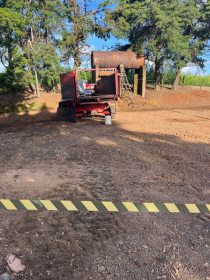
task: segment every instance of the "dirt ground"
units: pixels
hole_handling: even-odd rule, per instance
[[[43,97],[43,102],[50,103],[50,110],[34,114],[5,115],[0,118],[0,198],[43,199],[70,199],[75,198],[101,200],[146,201],[210,203],[210,92],[194,90],[192,100],[177,98],[181,93],[177,93],[171,96],[165,95],[145,101],[137,99],[138,106],[134,111],[126,110],[126,106],[120,102],[117,115],[112,126],[105,126],[101,119],[83,119],[74,124],[55,120],[55,105],[59,97],[51,95]],[[5,259],[8,254],[14,254],[21,259],[26,266],[26,270],[13,279],[48,280],[96,280],[100,279],[127,280],[153,280],[157,279],[176,280],[210,280],[210,217],[201,215],[179,214],[133,214],[129,213],[113,214],[89,213],[10,212],[0,211],[0,274],[6,271]]]

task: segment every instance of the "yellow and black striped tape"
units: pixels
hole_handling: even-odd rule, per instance
[[[101,212],[105,213],[126,212],[135,212],[140,213],[144,212],[155,213],[161,212],[170,213],[189,213],[193,214],[204,213],[210,213],[210,204],[192,204],[188,203],[184,204],[171,203],[155,202],[123,202],[101,201],[79,200],[21,200],[0,199],[0,210],[17,210],[38,211],[42,210],[53,211],[58,211],[81,212]]]

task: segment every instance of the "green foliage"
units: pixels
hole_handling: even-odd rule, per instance
[[[88,36],[94,34],[101,38],[107,38],[109,34],[110,29],[106,26],[103,20],[103,15],[107,8],[111,0],[104,1],[98,5],[95,10],[89,9],[89,5],[91,2],[91,0],[74,0],[72,1],[64,1],[65,5],[65,15],[67,23],[61,34],[62,38],[61,44],[60,44],[63,56],[63,61],[68,62],[73,56],[74,64],[74,69],[78,68],[82,62],[82,57],[89,54],[86,49]]]
[[[33,49],[34,50],[29,49],[29,53],[31,50],[30,58],[31,56],[31,67],[32,69],[36,69],[38,74],[38,78],[41,85],[46,91],[51,91],[59,82],[59,75],[61,71],[60,61],[55,49],[51,44],[37,43]]]
[[[197,32],[198,34],[196,35],[203,39],[204,40],[208,41],[210,37],[210,2],[209,0],[205,1],[205,0],[198,1],[198,2],[201,8],[201,12],[200,16],[198,20],[199,24],[199,28]]]
[[[162,76],[161,83],[165,85],[172,85],[174,83],[175,77],[175,72],[171,71],[166,71],[162,73]],[[148,71],[147,74],[147,83],[150,84],[155,84],[155,72],[153,71]]]
[[[107,13],[107,21],[112,28],[113,34],[119,37],[127,38],[131,44],[132,49],[138,53],[143,54],[151,61],[155,62],[155,79],[157,84],[160,84],[161,80],[161,76],[164,71],[165,61],[172,61],[174,70],[176,73],[178,71],[189,62],[198,62],[202,67],[202,62],[200,56],[205,45],[204,41],[199,35],[200,26],[198,22],[201,15],[201,10],[203,6],[203,1],[198,5],[197,0],[188,0],[184,1],[178,0],[171,1],[165,0],[160,0],[156,1],[150,0],[120,0],[117,7],[112,11]]]
[[[0,88],[0,92],[21,92],[27,89],[34,91],[38,83],[47,91],[52,90],[59,82],[59,75],[61,71],[61,62],[70,62],[73,57],[75,67],[79,67],[82,62],[82,56],[86,55],[87,39],[89,34],[95,34],[102,38],[108,36],[108,30],[103,21],[103,16],[106,9],[109,4],[109,0],[102,1],[94,11],[89,8],[90,0],[35,0],[31,1],[19,0],[0,0],[0,62],[6,69],[4,73],[0,75],[0,79],[1,83]]]
[[[189,74],[181,74],[181,76],[179,84],[185,86],[197,86],[210,87],[210,76],[205,76]],[[165,85],[173,85],[175,78],[175,72],[171,71],[166,71],[168,72],[164,72],[162,76],[162,84]],[[147,84],[154,84],[155,82],[155,72],[153,71],[148,71],[147,74]]]
[[[24,91],[24,90],[28,84],[28,83],[33,81],[33,78],[30,72],[31,71],[26,71],[26,66],[28,61],[26,57],[25,58],[21,51],[18,47],[14,47],[12,50],[11,55],[12,57],[9,65],[4,73],[0,73],[0,83],[1,87],[0,92],[7,93],[16,93]]]
[[[128,82],[132,85],[134,84],[134,77],[135,71],[134,73],[133,69],[130,69],[126,71],[127,77],[128,78]]]
[[[88,82],[89,83],[93,82],[92,81],[92,73],[89,71],[80,71],[79,73],[79,77],[77,77],[81,80],[84,80]]]
[[[162,84],[168,85],[172,85],[174,83],[175,77],[175,73],[173,72],[164,72],[162,76]]]
[[[2,63],[6,68],[5,73],[1,74],[0,79],[2,80],[1,87],[1,92],[21,92],[28,88],[34,89],[35,81],[35,71],[38,71],[38,78],[42,87],[49,91],[59,82],[60,66],[60,59],[56,52],[56,42],[55,35],[62,26],[61,22],[63,7],[62,1],[58,0],[51,1],[47,0],[43,1],[39,0],[29,1],[17,0],[6,0],[0,2],[0,58]]]
[[[10,10],[12,9],[6,8],[0,8],[0,26],[4,32],[5,33],[1,32],[1,35],[7,34],[14,37],[16,36],[20,36],[23,34],[22,30],[21,30],[25,22],[21,15],[17,12]],[[12,38],[7,38],[3,36],[0,36],[5,39],[3,40],[8,40]]]
[[[190,75],[183,75],[182,74],[180,83],[181,85],[190,86],[203,86],[210,87],[210,76],[200,76],[194,75],[188,74]]]
[[[64,61],[68,67],[73,58],[75,69],[81,65],[83,56],[89,55],[89,48],[87,44],[88,36],[93,34],[101,38],[108,39],[111,30],[116,37],[126,38],[130,41],[122,50],[128,48],[146,56],[151,61],[155,62],[155,73],[148,73],[157,83],[171,83],[181,68],[190,62],[203,66],[201,55],[210,37],[210,2],[203,0],[169,0],[119,0],[117,4],[113,10],[109,10],[109,5],[116,1],[109,0],[99,1],[94,10],[90,8],[91,0],[35,0],[31,1],[21,0],[0,0],[0,63],[5,66],[5,72],[0,74],[0,92],[22,92],[29,88],[33,92],[37,83],[49,92],[59,83],[59,75],[62,70],[61,66]],[[90,81],[90,73],[80,73],[82,79]],[[165,66],[170,62],[170,70]]]
[[[155,82],[155,72],[153,71],[148,71],[147,74],[146,78],[147,80],[147,84],[154,84]]]

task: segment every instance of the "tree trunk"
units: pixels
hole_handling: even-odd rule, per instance
[[[75,39],[74,56],[73,54],[74,58],[74,69],[77,69],[79,67],[80,61],[79,47],[78,34],[78,15],[79,17],[78,5],[77,0],[74,0],[73,5],[74,3],[74,12],[73,27]]]
[[[28,85],[31,92],[34,93],[36,89],[35,85],[31,83],[28,84],[30,85]]]
[[[36,85],[36,89],[37,97],[40,97],[39,85],[37,71],[35,68],[36,67],[32,67],[34,70]],[[28,42],[31,48],[31,50],[33,50],[33,46],[34,38],[33,30],[31,27],[31,40],[28,40]]]
[[[155,64],[155,90],[160,90],[161,80],[161,63],[160,59],[158,59],[160,60],[156,59]]]
[[[79,48],[77,45],[77,43],[75,43],[75,47],[74,58],[74,68],[75,70],[79,68],[80,64],[80,61]]]
[[[172,88],[173,90],[177,90],[176,89],[180,81],[181,76],[181,72],[179,69],[176,73],[176,75]]]
[[[36,89],[37,97],[40,97],[39,84],[38,79],[37,72],[38,71],[34,70],[36,83]]]

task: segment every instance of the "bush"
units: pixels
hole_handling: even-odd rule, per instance
[[[175,79],[175,73],[173,72],[166,72],[165,74],[164,72],[162,79],[162,83],[168,85],[172,85],[174,83]]]
[[[0,94],[5,93],[17,93],[22,92],[24,91],[26,86],[24,80],[20,79],[18,79],[12,74],[14,73],[10,73],[6,72],[8,73],[0,73]]]
[[[162,83],[168,85],[172,85],[175,79],[175,73],[171,71],[172,72],[164,72],[162,75]],[[154,84],[155,82],[155,73],[154,71],[151,71],[147,72],[147,83],[150,84]]]
[[[8,67],[3,73],[0,73],[0,92],[3,93],[20,93],[24,91],[29,83],[30,83],[32,79],[32,75],[30,75],[30,71],[29,70],[26,66],[28,61],[21,52],[19,48],[15,47],[12,52],[12,58]]]

